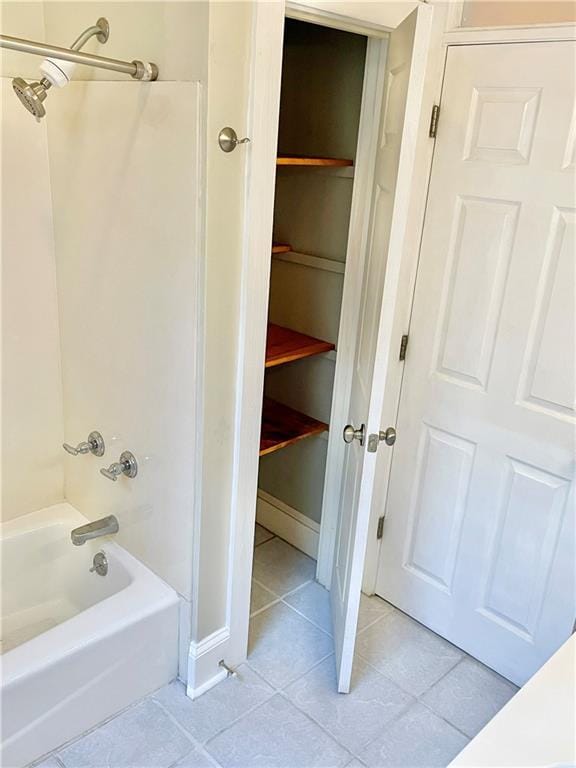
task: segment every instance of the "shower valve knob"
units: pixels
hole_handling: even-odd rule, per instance
[[[89,435],[86,441],[80,442],[77,446],[73,446],[67,443],[63,443],[63,447],[66,452],[73,456],[78,456],[76,455],[91,453],[95,456],[100,457],[104,455],[105,449],[105,444],[102,435],[97,431],[92,431]]]
[[[125,451],[121,454],[119,462],[114,462],[107,468],[100,469],[101,474],[108,479],[115,482],[122,474],[129,478],[135,478],[138,472],[138,466],[135,456],[129,451]]]

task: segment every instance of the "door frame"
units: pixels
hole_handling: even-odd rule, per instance
[[[452,46],[537,42],[576,41],[576,24],[541,25],[485,28],[463,28],[458,26],[462,12],[462,2],[447,6],[440,6],[434,19],[427,80],[423,97],[422,121],[429,121],[433,105],[440,104],[448,50]],[[408,238],[403,256],[404,262],[398,291],[395,323],[397,340],[409,332],[422,236],[424,225],[435,144],[435,140],[428,138],[424,132],[426,126],[421,125],[419,129],[420,145],[417,149],[417,154],[410,213],[413,229],[412,237]],[[394,451],[379,452],[376,471],[377,475],[370,517],[370,526],[362,590],[369,595],[375,594],[382,539],[376,538],[380,516],[386,516],[387,495]],[[386,385],[383,424],[396,424],[400,401],[404,364],[390,370]],[[441,126],[441,109],[439,123]]]
[[[350,227],[356,238],[366,238],[368,227],[369,205],[362,205],[371,193],[371,160],[375,153],[379,122],[373,111],[381,107],[376,98],[379,79],[374,71],[369,78],[368,66],[377,68],[387,35],[421,3],[416,0],[404,4],[399,15],[399,4],[375,4],[359,9],[353,2],[335,3],[338,13],[326,10],[328,4],[319,0],[300,2],[273,0],[254,4],[251,74],[252,89],[248,123],[249,138],[245,192],[246,200],[240,296],[234,440],[234,458],[227,586],[228,664],[236,665],[246,660],[247,652],[253,547],[259,455],[255,447],[259,444],[270,273],[273,208],[270,204],[274,197],[284,18],[290,17],[364,35],[375,42],[368,47],[359,142]],[[339,354],[347,357],[355,353],[359,309],[356,295],[362,286],[349,267],[345,273],[346,306],[343,300],[339,342]],[[337,507],[330,509],[322,521],[318,576],[322,583],[329,585],[338,511]],[[351,383],[342,375],[335,384],[333,402],[344,402]],[[351,233],[348,246],[357,273],[361,266],[362,248],[350,249]],[[366,83],[371,80],[372,95],[366,93]],[[338,479],[338,471],[330,476]]]

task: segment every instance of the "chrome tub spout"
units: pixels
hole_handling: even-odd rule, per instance
[[[119,524],[117,518],[113,515],[108,516],[71,530],[71,539],[73,544],[77,546],[83,545],[88,540],[112,534],[117,533],[119,529]]]

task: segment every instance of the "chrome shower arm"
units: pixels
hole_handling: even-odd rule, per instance
[[[100,56],[29,40],[0,34],[0,47],[40,56],[60,59],[78,64],[124,73],[137,80],[156,80],[158,76],[158,68],[155,63],[136,60],[129,62]],[[82,38],[82,35],[76,43]]]
[[[94,36],[97,36],[100,43],[106,43],[109,36],[109,24],[106,18],[100,17],[95,25],[89,27],[82,32],[70,47],[73,51],[79,51],[86,43],[90,39]]]

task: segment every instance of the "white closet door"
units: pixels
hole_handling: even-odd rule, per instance
[[[574,107],[574,42],[462,46],[449,49],[397,429],[376,592],[516,683],[523,684],[571,633],[575,611],[574,512],[571,496],[574,467],[575,306],[574,173],[576,130]]]
[[[393,315],[392,302],[383,302],[383,295],[395,295],[407,216],[406,201],[414,163],[414,141],[410,130],[418,123],[430,24],[430,8],[422,7],[410,15],[390,36],[385,72],[384,95],[372,199],[371,224],[367,247],[366,267],[363,279],[362,314],[354,368],[349,416],[349,422],[359,429],[363,427],[365,436],[379,431],[383,397],[387,351],[389,347]],[[338,677],[338,690],[345,693],[349,690],[375,467],[375,453],[367,451],[368,443],[355,440],[347,448],[341,487],[339,516],[331,588],[331,598]],[[334,427],[342,431],[343,424]]]

